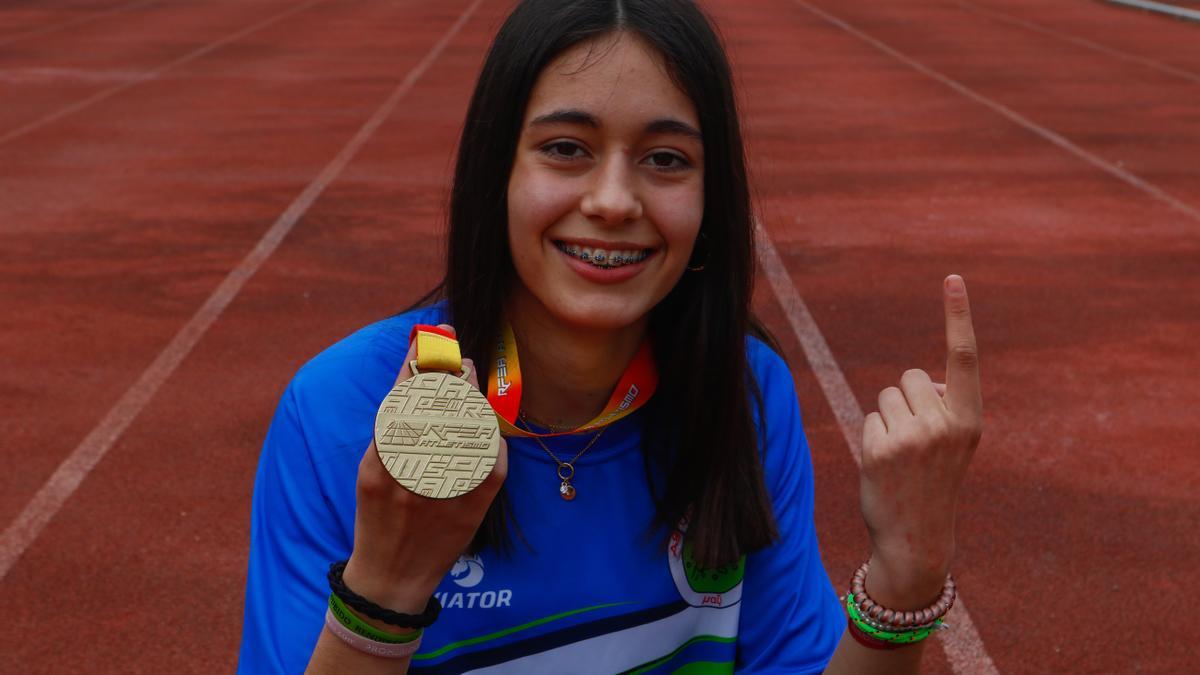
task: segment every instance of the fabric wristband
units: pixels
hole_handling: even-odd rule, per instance
[[[362,636],[345,627],[334,615],[331,609],[326,612],[325,621],[326,627],[337,637],[349,646],[361,652],[387,658],[400,658],[411,656],[419,649],[421,641],[419,636],[415,639],[405,643],[393,644],[377,642]]]
[[[364,621],[350,610],[341,599],[331,593],[329,599],[329,610],[336,619],[346,628],[363,637],[376,642],[391,644],[402,644],[418,640],[421,636],[423,629],[401,634],[387,632],[376,628]]]

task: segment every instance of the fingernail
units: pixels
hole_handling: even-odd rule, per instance
[[[947,277],[945,281],[945,287],[948,293],[952,295],[961,295],[965,294],[965,284],[961,276],[954,274]]]

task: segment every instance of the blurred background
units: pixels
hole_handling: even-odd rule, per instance
[[[760,223],[757,310],[785,345],[796,381],[817,471],[817,518],[825,564],[839,587],[861,561],[867,544],[857,504],[857,427],[880,391],[911,366],[942,373],[945,351],[939,284],[951,272],[967,278],[982,356],[986,431],[961,498],[956,566],[962,602],[925,660],[930,673],[1197,672],[1200,662],[1190,609],[1200,593],[1200,386],[1200,2],[1033,0],[701,0],[724,36],[738,81]],[[331,342],[409,305],[441,277],[443,209],[461,120],[483,55],[512,0],[0,0],[0,615],[0,672],[219,672],[233,669],[240,635],[251,491],[259,447],[278,398],[296,369]]]

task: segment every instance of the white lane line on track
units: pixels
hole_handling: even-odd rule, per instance
[[[1057,31],[1046,26],[964,0],[959,0],[958,4],[963,8],[1003,22],[1022,27],[1049,37],[1077,45],[1122,60],[1138,64],[1200,84],[1200,75],[1145,57],[1125,52],[1082,38]]]
[[[152,398],[263,263],[275,250],[308,209],[349,163],[433,63],[483,1],[474,0],[418,64],[413,69],[338,154],[286,209],[235,269],[229,273],[200,308],[106,415],[61,464],[9,527],[0,536],[0,576],[1,580]]]
[[[128,81],[103,90],[33,121],[0,135],[0,145],[4,144],[115,95],[145,81],[156,78],[168,70],[191,61],[297,13],[327,0],[310,0],[304,3],[290,7],[286,10],[242,30],[199,48],[158,67],[141,73]]]
[[[114,70],[98,70],[71,68],[37,67],[28,67],[13,69],[0,69],[0,82],[12,84],[55,84],[65,81],[92,83],[102,83],[125,82],[138,75],[136,71]]]
[[[1117,4],[1164,14],[1180,18],[1196,21],[1200,21],[1200,11],[1182,8],[1174,5],[1143,0],[1106,0],[1112,4]]]
[[[797,5],[919,72],[943,84],[963,96],[988,108],[1022,127],[1103,171],[1159,200],[1200,223],[1200,209],[1177,198],[1155,185],[1082,148],[1063,136],[1034,122],[1011,109],[934,70],[823,10],[802,0],[793,0]]]
[[[820,386],[830,404],[856,465],[861,466],[862,443],[861,436],[864,414],[818,326],[801,297],[765,228],[756,219],[755,226],[759,261]],[[937,636],[955,673],[959,675],[998,675],[998,670],[986,650],[963,600],[960,595],[947,621],[952,630],[940,632]]]
[[[0,48],[18,41],[37,36],[44,35],[91,22],[110,15],[134,10],[144,6],[161,2],[163,0],[138,0],[127,4],[96,12],[59,23],[41,27],[12,35],[0,37]]]

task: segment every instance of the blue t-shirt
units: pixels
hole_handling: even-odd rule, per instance
[[[781,539],[778,543],[746,557],[742,564],[716,570],[697,569],[680,531],[647,537],[655,512],[645,483],[638,412],[611,426],[576,465],[574,502],[561,499],[555,463],[533,439],[508,438],[509,470],[505,486],[521,535],[508,556],[491,551],[459,559],[436,591],[444,608],[438,621],[426,630],[410,673],[723,673],[814,673],[823,671],[845,627],[844,615],[820,558],[814,526],[812,468],[791,376],[781,358],[758,340],[747,341],[749,363],[764,394],[767,438],[761,457]],[[304,670],[322,627],[329,592],[325,576],[330,562],[349,558],[353,543],[356,475],[361,457],[372,440],[374,418],[406,355],[411,325],[446,321],[444,304],[374,323],[339,342],[302,367],[285,392],[265,440],[255,484],[240,673],[299,673]],[[545,439],[549,449],[561,458],[574,456],[586,439],[570,436]]]

